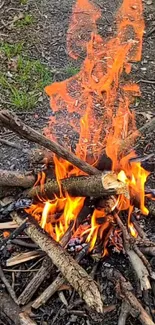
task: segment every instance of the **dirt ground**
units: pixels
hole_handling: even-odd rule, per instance
[[[20,55],[30,58],[28,60],[39,60],[39,62],[47,67],[49,73],[48,82],[63,80],[75,72],[80,67],[80,62],[75,62],[68,57],[66,50],[66,35],[73,4],[73,0],[46,0],[40,1],[30,0],[0,0],[0,72],[3,72],[9,79],[12,72],[12,67],[8,65],[8,58],[5,57],[2,45],[19,43],[20,42],[25,43]],[[135,109],[137,124],[139,128],[155,116],[154,108],[155,104],[155,22],[155,5],[154,0],[144,0],[145,31],[143,45],[143,52],[141,62],[133,64],[132,79],[139,83],[141,90],[141,98],[137,98],[132,108]],[[48,325],[54,324],[59,325],[63,324],[68,325],[72,324],[91,325],[100,323],[90,319],[83,305],[72,308],[81,311],[80,316],[74,312],[68,310],[60,300],[59,296],[55,294],[46,305],[41,307],[38,311],[34,311],[33,317],[37,324]],[[120,309],[120,303],[112,283],[107,283],[104,279],[104,274],[103,269],[104,263],[109,263],[119,269],[128,278],[132,273],[129,263],[123,254],[118,254],[114,253],[104,261],[100,262],[96,275],[96,280],[100,283],[105,305],[116,305],[116,308],[110,313],[106,314],[105,318],[101,323],[105,325],[116,325]],[[16,112],[25,122],[39,131],[47,125],[49,116],[51,112],[49,105],[49,101],[43,91],[43,84],[39,91],[39,95],[35,104],[30,110],[25,109],[23,110],[11,105],[9,99],[9,93],[3,88],[0,82],[0,109],[6,108],[15,110]],[[29,162],[28,155],[20,150],[16,149],[0,144],[0,168],[14,170],[27,170],[31,169]],[[99,31],[103,37],[108,37],[113,34],[115,25],[114,14],[122,1],[118,0],[105,1],[99,0],[92,0],[101,8],[102,14],[102,18],[98,23],[98,27]],[[137,141],[136,149],[139,155],[146,155],[154,152],[155,138],[155,130],[151,131],[147,130],[146,134]],[[25,149],[29,149],[36,146],[19,139],[14,133],[4,129],[0,129],[0,136],[4,139],[18,143]],[[141,221],[142,227],[144,227],[149,235],[149,239],[155,239],[155,234],[154,217],[150,215],[147,219]],[[22,273],[22,283],[19,287],[18,280],[18,273],[16,276],[17,285],[16,290],[18,296],[33,275],[26,273]],[[153,169],[149,179],[148,184],[151,188],[155,188],[155,174]],[[91,258],[83,260],[82,264],[88,272],[93,262]],[[37,296],[51,280],[55,278],[55,273],[37,290]],[[129,317],[126,325],[140,325],[139,321]],[[70,305],[76,296],[67,292],[66,297]],[[151,167],[153,160],[155,164],[154,156],[148,163]],[[33,263],[29,262],[25,265],[30,267]],[[10,61],[13,62],[12,56]]]

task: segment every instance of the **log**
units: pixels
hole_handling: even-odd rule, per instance
[[[85,173],[88,174],[93,175],[100,174],[99,170],[78,158],[76,155],[69,151],[64,147],[63,147],[55,142],[50,140],[40,133],[36,131],[24,123],[23,123],[21,119],[16,116],[13,112],[10,112],[6,110],[2,110],[0,113],[0,121],[1,125],[13,131],[18,134],[18,135],[27,139],[32,142],[38,143],[40,145],[53,152],[58,156],[68,161],[75,166]]]
[[[6,186],[7,184],[7,187],[19,187],[28,188],[32,187],[36,180],[34,175],[31,175],[24,173],[13,171],[4,170],[0,169],[0,186]]]
[[[45,304],[51,297],[54,293],[58,291],[64,284],[65,286],[66,281],[64,277],[63,278],[61,274],[58,274],[58,275],[54,281],[42,292],[40,296],[36,298],[32,305],[32,306],[34,309],[38,309],[41,305]],[[88,251],[89,247],[89,245],[88,245],[83,249],[82,249],[76,257],[75,260],[79,262],[81,261],[84,256],[85,256]]]
[[[24,290],[18,298],[18,303],[22,305],[24,305],[28,303],[34,294],[46,277],[50,275],[53,268],[53,264],[50,258],[47,256],[44,260],[41,267],[32,279],[28,284]],[[64,247],[65,247],[69,240],[72,234],[72,230],[71,232],[72,227],[70,226],[66,232],[63,236],[60,241],[61,246]],[[73,225],[72,222],[70,225],[74,226]]]
[[[72,196],[79,197],[100,197],[109,195],[122,194],[129,198],[129,194],[127,185],[117,180],[117,175],[111,172],[99,175],[86,176],[72,177],[61,180],[62,190],[64,194],[67,192]],[[44,186],[44,193],[42,193],[40,186],[34,187],[26,192],[25,193],[28,197],[33,198],[38,196],[45,196],[49,198],[55,193],[58,197],[60,193],[58,182],[54,179],[47,182]]]
[[[97,312],[103,312],[103,306],[100,294],[97,286],[90,276],[86,272],[68,253],[65,249],[64,249],[50,237],[41,230],[40,228],[33,224],[29,224],[25,230],[27,234],[35,243],[39,245],[42,250],[45,251],[66,279],[74,288],[84,300],[89,307]],[[21,216],[16,212],[12,212],[10,217],[20,225],[23,221]]]

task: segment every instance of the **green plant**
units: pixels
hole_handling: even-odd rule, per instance
[[[24,58],[21,53],[15,57],[13,61],[13,69],[10,68],[9,75],[7,66],[7,72],[0,72],[0,84],[1,92],[9,102],[14,108],[19,109],[29,110],[34,108],[36,104],[46,85],[52,83],[52,74],[46,65],[42,63],[38,60],[31,60],[28,56]],[[9,62],[11,56],[5,52],[7,58]]]
[[[15,22],[15,26],[23,28],[22,27],[28,26],[26,25],[31,25],[35,22],[35,18],[31,15],[29,14],[25,14],[25,16],[21,19]]]
[[[8,58],[6,59],[10,59],[18,55],[20,55],[23,49],[24,44],[23,42],[19,42],[14,44],[6,43],[1,43],[0,46],[0,51],[4,53],[4,55]]]
[[[14,89],[12,92],[10,100],[12,105],[16,107],[17,109],[24,110],[30,110],[34,108],[37,102],[37,94],[32,94],[34,93],[27,92],[24,90],[19,90],[15,88]]]

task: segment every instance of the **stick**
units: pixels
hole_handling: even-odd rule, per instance
[[[65,284],[66,281],[64,277],[63,278],[61,274],[59,274],[56,278],[43,292],[40,296],[36,298],[37,299],[33,302],[32,306],[34,309],[38,309],[41,305],[46,303],[55,292],[57,292],[62,285]],[[88,250],[88,246],[82,250],[76,257],[76,261],[78,261],[79,262],[84,256]]]
[[[109,173],[99,175],[72,177],[61,180],[62,190],[64,194],[67,192],[72,196],[79,197],[99,197],[116,194],[123,194],[129,198],[128,188],[126,184],[117,180],[117,175],[111,172],[107,172]],[[40,196],[51,197],[54,193],[58,196],[60,195],[60,191],[59,186],[56,180],[54,179],[48,181],[44,186],[44,193],[40,186],[34,187],[26,192],[23,194],[29,197],[32,198]]]
[[[137,136],[141,136],[142,133],[143,135],[148,128],[150,133],[153,129],[154,131],[155,123],[155,118],[152,118],[149,122],[145,123],[141,128],[134,132],[128,137],[124,140],[122,140],[122,144],[120,144],[121,151],[123,149],[127,149],[129,148],[131,143]]]
[[[18,304],[18,302],[16,296],[16,295],[10,284],[6,278],[0,265],[0,277],[5,286],[11,297],[16,304]]]
[[[7,187],[18,187],[28,188],[32,186],[35,182],[35,177],[32,175],[26,175],[26,174],[13,171],[9,171],[0,169],[0,186],[6,186],[7,184]]]
[[[119,282],[121,292],[124,296],[126,301],[130,304],[131,308],[130,314],[131,312],[133,317],[138,317],[142,325],[155,325],[151,318],[144,309],[136,297],[133,293],[133,288],[130,282],[125,279],[121,273],[117,270],[113,268],[105,267],[104,269],[104,273],[105,273],[108,279],[116,284]],[[133,314],[133,310],[135,310],[135,316]]]
[[[130,238],[126,228],[122,222],[118,214],[114,213],[114,215],[118,224],[122,231],[124,243],[124,247],[126,252],[129,257],[131,263],[140,281],[142,291],[143,290],[147,290],[151,288],[150,282],[149,279],[149,273],[146,267],[141,259],[133,249],[131,249],[130,244]],[[136,246],[135,244],[134,246]]]
[[[13,131],[22,137],[24,137],[30,141],[37,143],[42,146],[50,150],[60,157],[68,161],[75,166],[87,174],[90,174],[95,175],[100,173],[101,172],[94,167],[83,161],[77,157],[73,153],[69,151],[65,148],[55,142],[50,140],[43,135],[33,129],[22,122],[22,120],[17,117],[14,113],[4,110],[3,109],[0,113],[0,119],[2,126],[4,126]]]
[[[19,264],[32,260],[36,258],[44,255],[45,254],[41,251],[28,251],[30,252],[21,253],[15,256],[8,259],[7,258],[6,265],[8,267],[13,266]]]
[[[127,317],[129,316],[131,307],[130,306],[126,301],[123,301],[121,307],[121,312],[119,316],[118,323],[118,325],[125,325],[126,323]]]
[[[37,323],[31,319],[30,318],[26,312],[21,312],[19,315],[20,325],[37,325]]]
[[[48,257],[46,257],[43,262],[41,267],[39,270],[32,279],[24,290],[21,294],[18,299],[19,304],[24,305],[28,303],[36,291],[47,276],[49,276],[53,268],[53,264],[50,258]],[[60,243],[62,247],[65,247],[69,240],[72,234],[71,227],[72,229],[73,224],[71,223],[68,229],[61,239]]]
[[[81,266],[57,243],[51,238],[46,235],[41,229],[34,225],[29,224],[25,231],[30,238],[37,244],[38,244],[43,251],[45,251],[66,279],[74,288],[85,301],[88,306],[98,312],[103,312],[103,307],[101,297],[98,289],[96,284]],[[22,219],[20,215],[15,212],[12,212],[11,215],[14,221],[16,221],[19,225],[22,223]]]
[[[0,244],[0,250],[1,250],[6,246],[8,242],[14,239],[20,234],[21,234],[27,225],[27,222],[28,218],[25,219],[27,220],[23,220],[25,221],[8,236],[9,237],[4,238]]]
[[[18,227],[18,224],[14,221],[10,221],[8,222],[0,223],[0,230],[7,229],[14,229]]]
[[[12,147],[16,149],[24,151],[23,150],[23,148],[18,144],[14,142],[11,142],[2,138],[0,138],[0,143],[4,144],[10,147]]]

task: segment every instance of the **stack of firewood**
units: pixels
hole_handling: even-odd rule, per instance
[[[24,324],[24,316],[27,320],[27,324],[35,324],[30,318],[30,314],[22,312],[22,306],[29,304],[32,308],[37,309],[43,304],[57,291],[61,294],[62,290],[73,287],[88,306],[90,311],[100,314],[101,319],[105,312],[104,305],[100,292],[100,289],[91,276],[80,266],[79,261],[89,252],[89,243],[84,246],[74,259],[68,252],[66,248],[72,234],[72,223],[61,239],[60,243],[57,243],[35,223],[31,216],[25,217],[25,213],[14,211],[14,209],[10,209],[10,214],[13,221],[9,223],[16,229],[7,237],[3,239],[0,245],[1,251],[9,241],[14,241],[20,233],[24,231],[34,243],[34,248],[38,247],[41,249],[31,253],[28,258],[37,255],[45,257],[41,267],[18,298],[10,285],[3,272],[2,267],[0,269],[0,277],[14,302],[19,314],[19,323]],[[14,114],[7,111],[0,111],[0,125],[13,131],[30,141],[34,142],[50,151],[39,151],[39,159],[44,162],[48,159],[52,163],[52,153],[66,160],[83,172],[83,176],[67,178],[61,181],[62,189],[64,193],[68,192],[71,196],[91,198],[101,198],[101,203],[106,202],[107,208],[111,213],[111,201],[113,203],[118,194],[123,194],[129,198],[129,192],[127,186],[123,183],[117,180],[117,174],[110,172],[101,171],[85,162],[80,159],[74,154],[58,144],[46,138],[45,136],[26,125]],[[145,234],[138,224],[136,220],[132,220],[138,236],[134,238],[130,235],[126,226],[122,221],[116,210],[112,211],[113,219],[121,231],[123,240],[123,249],[127,257],[128,257],[140,283],[142,292],[146,296],[151,289],[151,286],[155,279],[155,275],[145,255],[149,251],[153,256],[155,253],[154,249],[155,243],[148,240]],[[130,313],[134,318],[138,317],[140,321],[143,325],[153,325],[151,310],[145,309],[142,304],[136,297],[131,283],[125,279],[119,271],[105,266],[105,273],[108,279],[119,285],[120,297],[123,301],[119,321],[119,325],[125,324],[126,318]],[[36,176],[32,173],[24,173],[5,171],[0,170],[0,184],[1,192],[5,193],[4,188],[8,194],[8,188],[23,188],[22,197],[33,199],[42,194],[40,186],[33,186],[36,182]],[[60,272],[60,273],[54,281],[45,290],[39,297],[32,301],[34,294],[43,281],[52,271],[54,264]],[[54,177],[44,184],[44,195],[51,198],[54,194],[59,195],[59,185]],[[13,258],[7,261],[8,266],[14,265]],[[131,139],[129,138],[121,145],[127,146]],[[154,124],[155,120],[152,119],[150,127]],[[28,257],[24,254],[24,260]],[[142,128],[146,129],[148,125]]]

